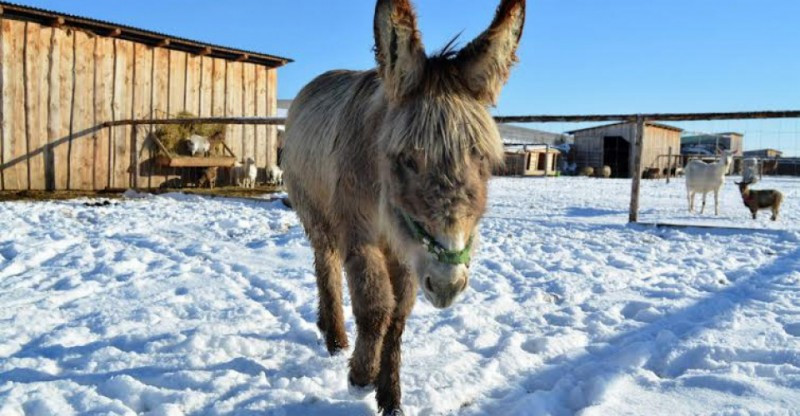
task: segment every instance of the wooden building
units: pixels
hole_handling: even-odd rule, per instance
[[[527,145],[515,150],[507,147],[505,154],[504,165],[493,174],[507,176],[553,176],[557,175],[557,166],[560,151],[548,146],[527,146]]]
[[[783,153],[782,151],[774,149],[767,148],[765,149],[761,149],[746,151],[743,152],[743,157],[746,158],[773,159],[782,157]]]
[[[742,133],[732,132],[723,132],[721,133],[706,134],[702,133],[684,134],[681,139],[681,153],[685,156],[715,156],[724,151],[731,151],[734,157],[738,157],[743,155],[743,141],[744,137]]]
[[[635,134],[636,124],[631,122],[618,123],[576,130],[567,133],[574,136],[575,156],[578,169],[588,166],[595,168],[610,165],[613,178],[631,178],[634,170]],[[682,129],[660,123],[646,122],[643,139],[642,168],[666,168],[668,164],[668,155],[671,147],[673,155],[680,154],[681,135]]]
[[[571,143],[571,137],[565,134],[554,133],[510,124],[498,123],[497,127],[504,145],[548,145],[553,146],[567,143]]]
[[[277,68],[291,61],[285,58],[209,44],[102,21],[0,2],[0,93],[2,100],[0,117],[0,190],[41,189],[53,190],[70,189],[96,190],[109,188],[156,187],[180,173],[173,168],[162,168],[154,163],[155,150],[150,139],[154,126],[99,128],[103,123],[116,120],[170,118],[183,111],[202,116],[272,116],[276,110]],[[262,169],[276,162],[276,128],[272,126],[232,126],[226,130],[226,142],[238,158],[252,157]]]

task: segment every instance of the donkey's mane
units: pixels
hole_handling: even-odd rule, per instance
[[[487,111],[474,101],[466,100],[458,95],[438,94],[407,103],[396,124],[397,128],[389,128],[381,144],[389,154],[401,154],[411,151],[422,152],[427,160],[435,164],[441,163],[458,166],[474,151],[487,158],[492,165],[500,163],[503,157],[502,143],[495,123]]]

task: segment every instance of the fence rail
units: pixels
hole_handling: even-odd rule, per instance
[[[800,118],[800,111],[796,110],[780,111],[719,112],[697,113],[655,113],[633,114],[579,115],[529,115],[497,116],[493,118],[499,123],[600,122],[616,121],[621,122],[629,122],[634,124],[633,151],[633,166],[629,215],[629,222],[638,222],[639,200],[639,192],[643,167],[642,162],[642,155],[644,135],[646,123],[657,121],[686,121],[775,119]],[[199,124],[258,125],[282,125],[286,123],[286,118],[282,117],[198,117],[196,118],[166,119],[125,119],[108,121],[97,125],[93,128],[86,129],[81,133],[88,134],[100,129],[127,126],[184,124],[188,123]],[[73,135],[70,139],[74,139],[78,134]]]

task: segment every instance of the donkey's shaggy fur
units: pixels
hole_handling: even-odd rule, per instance
[[[406,318],[414,305],[418,283],[427,299],[437,307],[448,307],[468,285],[468,264],[445,264],[430,252],[430,241],[422,245],[409,226],[426,231],[440,250],[462,254],[470,250],[479,220],[486,208],[487,184],[493,166],[503,161],[502,141],[486,106],[493,104],[509,74],[524,21],[525,0],[503,0],[489,29],[459,52],[447,51],[427,58],[416,25],[416,16],[409,0],[377,0],[374,25],[377,68],[368,72],[332,71],[317,77],[300,92],[288,114],[282,164],[286,189],[314,249],[319,299],[318,324],[330,354],[349,346],[342,312],[341,271],[345,267],[358,333],[350,364],[349,382],[359,386],[376,385],[378,406],[386,413],[400,412],[400,341]]]

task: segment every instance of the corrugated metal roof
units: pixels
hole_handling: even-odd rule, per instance
[[[288,58],[201,42],[161,33],[137,28],[125,25],[38,8],[0,1],[0,14],[4,18],[33,22],[51,26],[66,26],[88,31],[100,36],[108,36],[154,46],[229,60],[253,63],[275,68],[282,66],[293,61]]]

